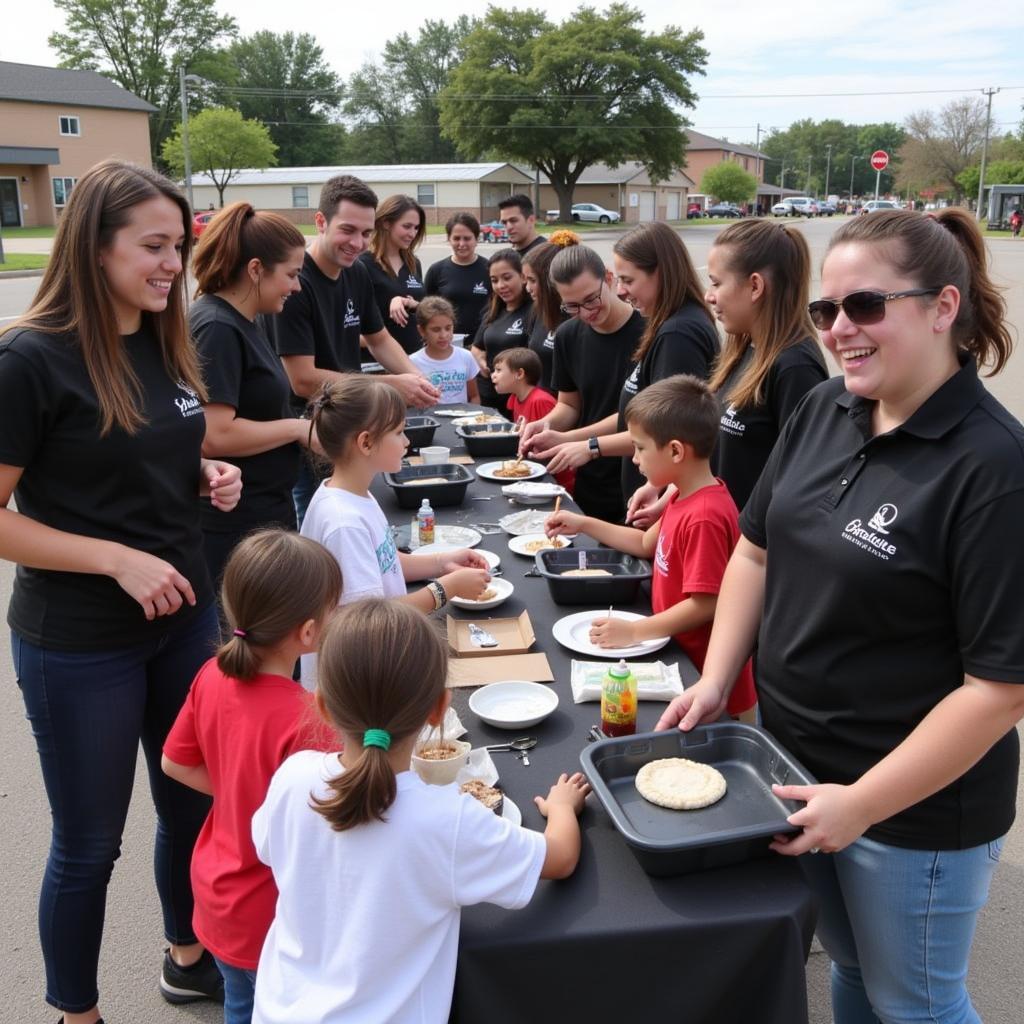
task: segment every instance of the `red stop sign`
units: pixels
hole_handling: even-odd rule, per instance
[[[889,160],[889,155],[886,151],[880,150],[873,152],[870,158],[871,167],[877,171],[883,170],[888,166]]]

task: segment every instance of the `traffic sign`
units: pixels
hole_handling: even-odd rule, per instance
[[[888,166],[889,160],[889,155],[886,151],[880,150],[873,152],[870,158],[870,163],[872,168],[879,172],[883,170]]]

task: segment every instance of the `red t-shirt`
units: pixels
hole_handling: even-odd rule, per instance
[[[554,396],[539,387],[534,386],[524,401],[520,401],[514,394],[510,394],[507,403],[513,422],[517,422],[522,415],[526,422],[533,422],[546,416],[557,404]],[[566,470],[555,475],[555,480],[571,494],[573,490],[575,481],[575,470]]]
[[[716,484],[707,486],[684,498],[677,498],[666,509],[662,519],[654,565],[652,588],[652,609],[656,615],[694,594],[718,594],[726,566],[740,535],[737,508],[724,483],[719,479]],[[675,637],[699,671],[703,670],[713,624],[708,624]],[[729,697],[728,712],[737,714],[752,707],[757,702],[750,661],[743,668]]]
[[[275,910],[277,892],[270,869],[258,860],[251,836],[251,818],[264,801],[272,775],[286,758],[300,749],[337,750],[340,742],[320,720],[309,694],[291,678],[264,674],[247,683],[224,675],[212,657],[198,672],[188,696],[163,746],[167,758],[184,766],[206,765],[214,794],[213,805],[195,845],[190,868],[195,903],[193,925],[198,940],[218,958],[235,967],[254,971]]]

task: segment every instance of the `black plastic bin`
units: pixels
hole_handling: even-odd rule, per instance
[[[384,474],[385,483],[393,489],[399,507],[405,509],[418,509],[425,497],[434,508],[460,505],[464,500],[469,483],[474,479],[473,475],[463,464],[441,463],[406,467],[393,474]],[[416,479],[443,477],[444,483],[416,484]]]
[[[734,721],[698,727],[686,735],[677,729],[599,741],[581,752],[582,767],[595,793],[646,873],[655,876],[671,876],[738,863],[768,854],[772,835],[799,832],[785,819],[805,804],[778,799],[771,791],[771,784],[815,785],[815,779],[763,729]],[[635,786],[636,771],[654,759],[681,757],[711,765],[724,774],[728,788],[724,797],[709,807],[692,811],[677,811],[659,807],[641,797]]]
[[[513,423],[500,423],[470,424],[455,428],[456,435],[464,440],[468,453],[474,457],[508,456],[517,454],[521,435],[515,433]]]
[[[536,571],[546,579],[551,596],[555,603],[562,605],[630,604],[636,601],[641,583],[652,576],[651,564],[630,554],[606,548],[588,549],[567,549],[539,550],[535,556]],[[587,568],[608,570],[612,576],[566,577],[563,573],[579,568],[580,552],[585,552]]]
[[[408,441],[410,450],[417,450],[422,447],[432,445],[435,433],[441,422],[433,417],[425,415],[406,416],[404,431]]]

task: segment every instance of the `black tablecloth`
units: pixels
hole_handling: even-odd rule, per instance
[[[807,1009],[804,967],[815,922],[811,896],[796,862],[775,856],[741,865],[664,880],[646,875],[593,796],[582,815],[582,854],[576,873],[566,881],[541,881],[531,905],[516,913],[485,905],[464,909],[452,1018],[458,1024],[495,1024],[650,1021],[699,1024],[806,1024]],[[533,561],[509,552],[507,534],[484,535],[480,547],[500,554],[505,576],[516,588],[510,600],[487,615],[512,617],[528,607],[536,636],[535,650],[547,654],[561,703],[553,716],[526,731],[539,739],[526,768],[511,754],[494,753],[504,791],[522,810],[524,825],[542,832],[544,823],[531,798],[545,792],[560,772],[578,771],[589,727],[599,721],[599,703],[573,704],[569,681],[572,653],[554,641],[550,631],[556,619],[583,609],[553,604],[544,578],[524,578]],[[467,525],[495,521],[518,508],[501,495],[500,484],[476,479],[462,507],[436,509],[437,523]],[[511,734],[485,725],[468,708],[469,687],[453,690],[453,703],[475,746],[506,740]],[[377,481],[374,492],[392,523],[407,525],[414,513],[399,509],[391,490]],[[697,678],[692,665],[674,642],[645,660],[678,660],[684,684]],[[637,730],[652,730],[665,704],[640,702]],[[464,455],[460,440],[447,420],[433,441]],[[649,612],[646,596],[633,610]],[[576,545],[595,546],[581,535]],[[469,617],[450,606],[453,616]]]

